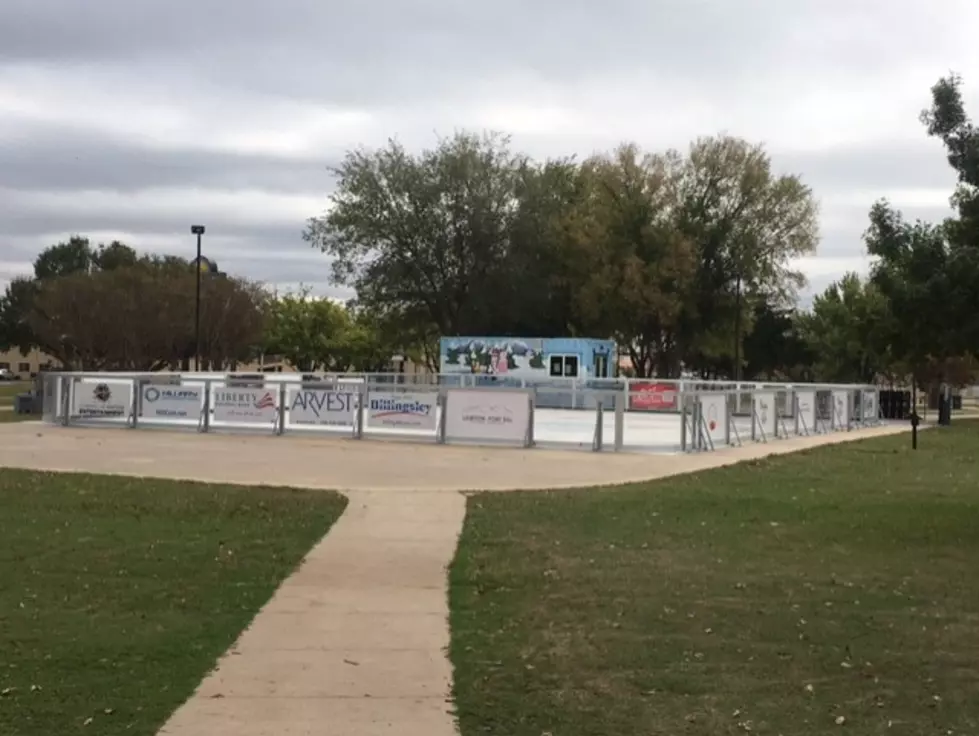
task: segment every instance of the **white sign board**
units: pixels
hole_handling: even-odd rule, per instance
[[[158,385],[148,384],[142,386],[141,395],[140,416],[147,418],[183,418],[198,419],[201,414],[203,389],[199,387],[172,385]]]
[[[764,433],[766,439],[769,440],[776,438],[777,434],[777,412],[775,402],[775,394],[770,392],[753,393],[753,408],[758,428]]]
[[[862,403],[862,419],[864,423],[875,423],[879,420],[878,395],[877,390],[868,390],[863,392]]]
[[[294,425],[316,426],[354,427],[358,393],[344,390],[298,389],[290,393],[287,405],[290,423]]]
[[[522,391],[453,389],[448,391],[445,409],[445,435],[447,440],[459,439],[472,441],[487,440],[523,443],[527,436],[530,420],[530,395]]]
[[[213,388],[211,395],[211,403],[216,421],[233,422],[271,423],[277,419],[277,389],[259,388]]]
[[[411,429],[435,431],[437,424],[437,393],[372,393],[368,396],[366,424],[371,427],[394,429]]]
[[[726,442],[727,418],[727,395],[704,395],[699,398],[704,426],[704,430],[714,445]]]
[[[797,391],[795,394],[797,417],[797,429],[800,434],[814,434],[816,431],[816,392],[812,391]]]
[[[85,419],[112,418],[125,418],[129,416],[132,402],[132,383],[107,382],[79,382],[74,385],[72,401],[72,415]]]
[[[849,428],[850,418],[850,393],[847,391],[834,391],[832,394],[833,418],[832,426],[836,429],[842,429]]]

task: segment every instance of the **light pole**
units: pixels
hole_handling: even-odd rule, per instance
[[[741,305],[741,291],[742,281],[740,268],[736,280],[736,293],[734,333],[734,379],[736,383],[740,382],[741,374]]]
[[[200,371],[201,358],[200,337],[200,312],[201,290],[201,273],[202,263],[201,242],[202,236],[205,232],[205,226],[201,225],[193,225],[191,228],[191,233],[197,236],[197,242],[195,266],[196,274],[195,317],[195,371]]]

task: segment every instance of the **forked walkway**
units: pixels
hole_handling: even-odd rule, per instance
[[[534,450],[500,450],[316,439],[229,436],[62,428],[23,424],[0,426],[0,466],[122,474],[250,484],[286,485],[340,490],[350,498],[349,506],[339,521],[277,592],[188,702],[177,711],[160,732],[169,736],[303,736],[320,733],[341,736],[451,736],[456,733],[451,704],[451,669],[445,652],[449,641],[446,567],[452,559],[465,514],[465,497],[458,491],[532,489],[611,484],[663,477],[836,442],[903,431],[904,427],[884,427],[851,433],[790,440],[695,456],[656,456]]]

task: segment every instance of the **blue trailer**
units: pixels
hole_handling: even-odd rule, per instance
[[[443,381],[452,382],[452,375],[477,377],[472,383],[480,385],[567,387],[569,378],[586,386],[602,385],[615,378],[618,362],[617,347],[615,341],[583,338],[449,337],[440,339],[440,371]],[[550,393],[540,397],[539,405],[563,406],[571,401],[570,397]]]

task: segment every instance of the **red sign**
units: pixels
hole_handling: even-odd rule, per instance
[[[675,410],[677,406],[677,392],[675,384],[657,383],[631,383],[630,388],[630,409],[637,410]]]

